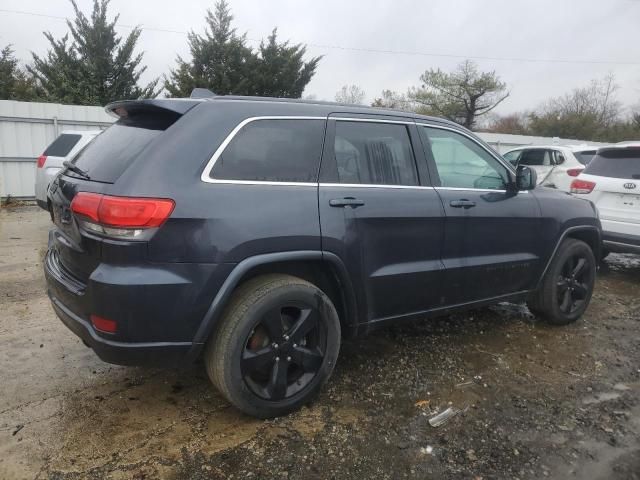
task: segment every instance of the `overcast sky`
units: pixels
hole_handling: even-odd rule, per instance
[[[619,99],[628,105],[640,103],[640,0],[297,0],[230,0],[236,27],[251,39],[263,39],[277,25],[280,38],[308,44],[308,55],[324,55],[315,76],[304,92],[330,101],[343,84],[355,84],[363,88],[369,102],[384,89],[402,91],[419,83],[419,75],[429,68],[451,69],[465,58],[472,58],[485,70],[496,70],[508,85],[511,95],[497,110],[500,114],[534,108],[546,99],[613,72],[620,86]],[[0,0],[0,47],[10,42],[22,61],[30,60],[30,50],[43,55],[49,46],[41,32],[46,30],[58,37],[68,31],[63,20],[3,11],[8,9],[54,16],[72,16],[72,8],[67,0]],[[121,24],[180,31],[204,31],[204,12],[214,4],[213,0],[111,0],[110,13],[119,12]],[[186,34],[143,30],[138,47],[145,52],[144,61],[148,66],[147,79],[162,75],[174,66],[176,54],[189,57]],[[412,53],[387,53],[355,51],[329,46]],[[86,13],[90,11],[92,0],[77,0]],[[123,34],[130,30],[119,28]]]

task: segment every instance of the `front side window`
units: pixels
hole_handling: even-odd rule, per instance
[[[334,150],[339,182],[347,184],[394,185],[416,186],[419,182],[409,134],[406,125],[401,124],[343,121],[336,121],[336,128]]]
[[[251,122],[246,125],[236,134],[217,160],[210,174],[212,178],[224,180],[286,182],[316,182],[323,141],[325,121],[309,119],[265,119]]]
[[[423,127],[428,137],[432,155],[440,182],[440,186],[453,188],[505,190],[509,177],[506,168],[502,164],[479,145],[465,136],[449,130],[427,127]]]

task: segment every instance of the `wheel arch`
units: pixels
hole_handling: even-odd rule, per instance
[[[296,276],[312,283],[325,292],[329,296],[337,310],[344,337],[352,336],[356,333],[357,319],[357,308],[352,285],[345,266],[339,257],[330,253],[318,251],[292,251],[264,254],[250,257],[240,262],[231,272],[213,299],[209,308],[206,313],[194,338],[191,356],[196,357],[217,325],[227,304],[233,293],[238,287],[250,279],[263,274],[274,273],[280,273]]]
[[[557,254],[560,246],[565,239],[572,238],[583,241],[589,245],[597,262],[600,257],[602,248],[602,242],[600,229],[598,227],[591,225],[582,225],[570,227],[564,230],[557,241],[555,246],[537,283],[537,288],[539,288],[553,260]]]

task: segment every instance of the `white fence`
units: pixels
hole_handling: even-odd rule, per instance
[[[113,122],[113,118],[106,114],[102,107],[82,106],[0,100],[0,197],[34,198],[35,165],[37,158],[45,149],[63,130],[93,130],[107,127]],[[478,133],[479,136],[501,153],[518,146],[531,145],[548,145],[589,144],[598,145],[598,143],[554,138],[488,133]]]
[[[606,145],[605,143],[577,140],[564,139],[557,137],[545,137],[506,134],[479,132],[476,132],[476,134],[500,153],[506,153],[507,151],[520,146],[528,146],[543,145],[547,146],[556,145],[594,145],[592,146]]]
[[[107,127],[114,121],[101,107],[77,106],[56,104],[0,100],[0,197],[34,198],[35,167],[37,158],[44,150],[63,130],[93,130]]]

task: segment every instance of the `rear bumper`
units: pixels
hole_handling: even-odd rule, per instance
[[[44,270],[48,293],[55,311],[64,324],[94,350],[98,356],[106,362],[127,365],[144,365],[173,364],[195,360],[202,348],[202,343],[194,340],[196,334],[218,288],[218,279],[216,265],[174,264],[159,264],[135,266],[115,266],[101,263],[85,282],[79,279],[66,270],[57,255],[55,248],[50,248],[44,260]],[[111,334],[97,331],[90,322],[91,313],[117,321],[117,333]]]
[[[122,365],[172,365],[191,360],[192,343],[170,343],[166,342],[146,343],[131,343],[111,341],[98,336],[96,332],[88,321],[75,314],[64,305],[49,288],[48,292],[54,310],[61,321],[87,345],[105,362]]]

